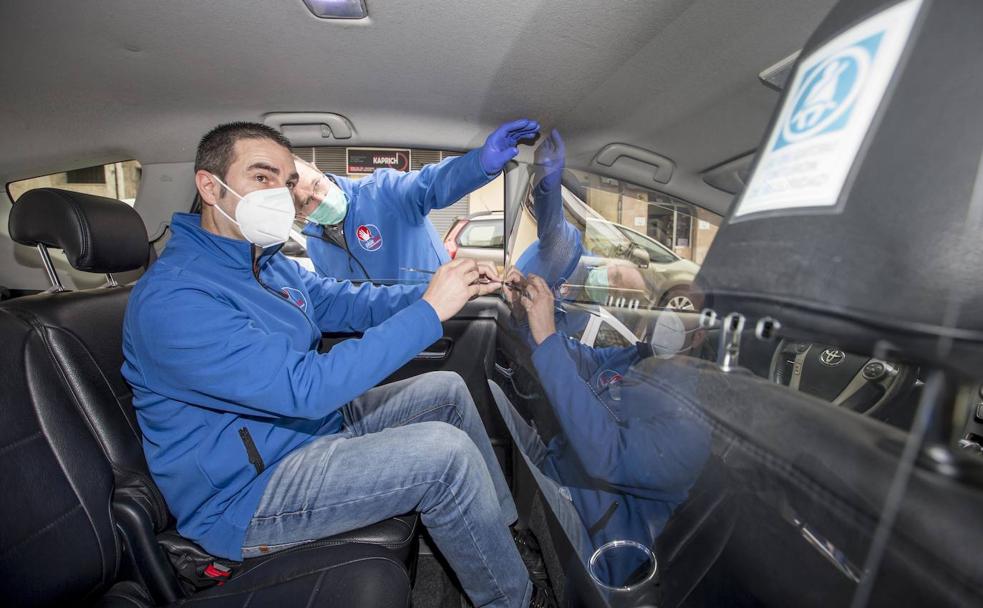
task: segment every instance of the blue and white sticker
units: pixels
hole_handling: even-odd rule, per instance
[[[860,147],[870,127],[905,48],[923,0],[905,0],[855,26],[827,43],[800,62],[778,119],[763,153],[734,214],[735,218],[754,213],[790,209],[826,208],[836,205]]]
[[[377,226],[373,224],[365,224],[359,226],[356,230],[356,237],[359,244],[364,250],[371,252],[379,250],[382,246],[383,242],[381,232]]]
[[[289,287],[283,287],[282,291],[287,298],[297,307],[306,312],[307,308],[307,300],[302,291],[295,288]]]

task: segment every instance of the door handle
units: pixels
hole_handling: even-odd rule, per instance
[[[447,337],[443,337],[428,347],[413,358],[417,360],[436,361],[444,360],[449,357],[454,344],[453,339]]]

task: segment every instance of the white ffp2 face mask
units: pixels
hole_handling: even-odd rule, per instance
[[[218,204],[213,205],[222,215],[237,225],[245,238],[251,243],[264,248],[284,243],[288,238],[295,216],[293,201],[290,191],[285,187],[262,189],[250,192],[245,196],[240,196],[219,178],[212,174],[218,182],[240,199],[235,212],[235,219],[226,214]]]

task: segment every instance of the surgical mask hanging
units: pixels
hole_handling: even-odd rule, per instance
[[[326,194],[316,208],[306,216],[307,221],[325,226],[338,224],[342,222],[346,216],[349,202],[347,195],[339,186],[329,179]]]
[[[240,199],[236,209],[234,219],[224,212],[218,204],[213,205],[222,215],[237,225],[245,238],[250,242],[260,247],[265,248],[284,243],[289,237],[295,216],[293,200],[289,190],[285,187],[255,190],[244,196],[239,195],[219,178],[212,174],[218,182]]]

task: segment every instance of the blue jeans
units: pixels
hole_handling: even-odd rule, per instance
[[[268,553],[379,522],[394,516],[417,511],[475,606],[524,607],[529,603],[533,587],[507,527],[517,519],[515,505],[464,379],[452,372],[435,372],[370,390],[343,408],[345,423],[340,433],[321,437],[279,461],[247,531],[242,554],[247,557]]]

